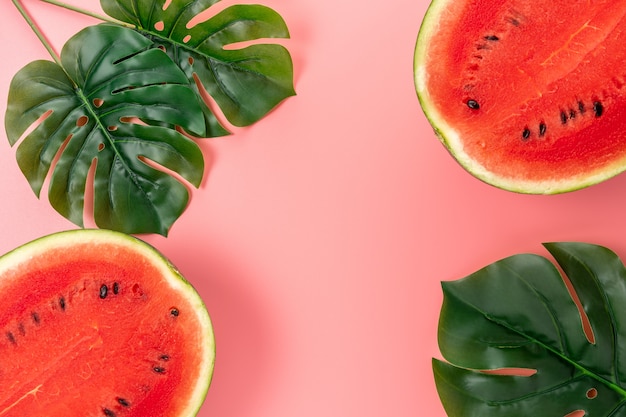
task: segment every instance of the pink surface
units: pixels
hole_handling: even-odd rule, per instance
[[[524,251],[543,253],[541,241],[580,240],[606,245],[626,257],[625,175],[582,191],[556,196],[527,196],[501,191],[479,182],[461,169],[438,142],[419,107],[412,82],[413,50],[419,25],[429,3],[425,0],[399,0],[392,2],[337,2],[313,0],[269,0],[260,2],[279,11],[290,27],[292,38],[284,42],[294,59],[297,96],[284,102],[264,120],[229,137],[201,142],[210,166],[200,189],[195,191],[189,208],[174,226],[169,237],[142,236],[172,260],[202,294],[214,321],[218,351],[213,383],[199,417],[445,416],[434,387],[430,359],[438,355],[436,329],[441,300],[440,281],[459,278],[501,257]],[[0,253],[43,235],[75,227],[30,191],[3,132],[0,144]],[[0,4],[0,34],[4,56],[0,72],[1,118],[11,76],[28,62],[49,56],[9,0]],[[95,21],[35,0],[23,1],[57,48],[82,27]],[[72,0],[73,4],[98,10],[98,0]]]

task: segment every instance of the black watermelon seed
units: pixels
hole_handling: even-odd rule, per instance
[[[466,102],[466,103],[469,108],[474,110],[478,110],[480,107],[479,103],[475,100],[471,99]]]
[[[492,41],[498,41],[499,39],[499,37],[495,35],[488,35],[484,37],[485,40]]]
[[[566,124],[568,119],[568,116],[565,111],[561,110],[560,115],[560,119],[562,124]]]
[[[114,294],[118,294],[119,292],[119,283],[115,282],[114,281],[113,288],[113,292]]]
[[[38,314],[39,313],[33,312],[31,314],[32,319],[35,324],[39,324],[40,322],[40,318]]]
[[[506,19],[513,25],[517,27],[522,23],[516,18],[508,18],[510,19]]]
[[[130,402],[124,398],[118,397],[116,399],[118,403],[124,407],[130,407]]]
[[[107,297],[108,289],[107,285],[104,285],[104,284],[100,287],[99,296],[102,300],[103,299]]]
[[[165,373],[165,368],[157,366],[155,366],[154,368],[153,366],[153,371],[157,373],[161,374]]]
[[[170,357],[169,355],[165,354],[164,354],[160,356],[160,359],[164,361],[169,361]]]
[[[539,135],[540,137],[545,135],[546,129],[547,128],[545,123],[543,122],[542,121],[539,125]]]
[[[523,130],[522,134],[522,138],[525,140],[527,140],[530,136],[531,132],[527,127]]]
[[[66,306],[64,297],[60,297],[59,301],[59,305],[61,309],[61,310],[65,311],[65,308]]]
[[[570,109],[569,114],[570,119],[575,119],[576,117],[576,112],[572,109]]]
[[[6,335],[7,339],[13,344],[16,344],[16,341],[14,336],[12,332],[7,332]]]
[[[178,317],[180,313],[178,309],[177,308],[174,308],[170,309],[170,314],[175,317]]]
[[[116,413],[111,410],[107,409],[108,408],[103,408],[103,414],[107,417],[116,417]]]
[[[583,102],[582,101],[578,101],[578,109],[581,114],[583,114],[585,111],[585,106]]]
[[[601,103],[597,101],[593,103],[593,110],[596,116],[596,117],[600,117],[603,113],[604,109],[602,103]]]

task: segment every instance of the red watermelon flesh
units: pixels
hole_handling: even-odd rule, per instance
[[[196,292],[165,259],[145,243],[125,235],[101,230],[78,230],[53,235],[34,241],[0,258],[0,409],[0,417],[46,416],[123,417],[186,417],[195,415],[203,401],[212,375],[214,356],[213,332],[204,305]]]
[[[557,193],[581,188],[610,178],[626,169],[626,19],[626,1],[578,1],[434,0],[425,16],[418,38],[415,55],[415,83],[422,107],[441,139],[458,161],[473,175],[493,185],[514,191],[532,193]]]

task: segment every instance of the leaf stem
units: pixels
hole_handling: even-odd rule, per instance
[[[135,26],[131,24],[118,20],[102,14],[91,11],[87,9],[76,6],[56,0],[39,0],[42,2],[50,4],[91,17],[103,21],[124,26],[131,28],[135,28]]]
[[[15,6],[29,25],[38,38],[49,53],[54,61],[60,66],[62,66],[59,54],[55,50],[34,21],[30,16],[21,3],[20,0],[12,0]]]

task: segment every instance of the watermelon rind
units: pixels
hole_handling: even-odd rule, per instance
[[[166,257],[150,244],[134,236],[106,229],[78,229],[53,233],[26,243],[0,256],[0,279],[9,271],[26,264],[32,259],[49,251],[67,247],[68,249],[77,244],[99,243],[112,244],[118,247],[124,247],[145,258],[151,265],[162,272],[162,276],[166,278],[166,284],[185,296],[193,307],[203,336],[203,343],[198,345],[197,349],[203,349],[204,362],[197,367],[200,371],[194,391],[190,393],[186,408],[182,409],[176,417],[191,417],[197,415],[206,397],[212,380],[215,360],[215,341],[212,323],[205,304],[201,297],[192,285]]]
[[[460,166],[470,174],[483,182],[500,189],[525,194],[542,194],[547,195],[565,193],[585,188],[607,180],[621,173],[626,171],[626,156],[617,159],[599,169],[582,171],[579,175],[551,180],[526,180],[518,178],[513,179],[495,174],[465,152],[462,138],[459,134],[446,120],[445,115],[438,111],[433,104],[428,87],[429,74],[425,64],[429,59],[434,58],[429,56],[429,45],[433,36],[437,33],[441,16],[453,2],[452,0],[433,0],[429,6],[425,14],[419,29],[414,51],[413,70],[414,74],[414,83],[420,105],[436,136]]]

